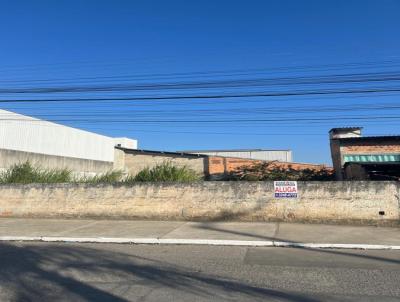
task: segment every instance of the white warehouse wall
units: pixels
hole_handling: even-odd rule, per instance
[[[0,109],[0,149],[14,150],[37,153],[52,155],[103,161],[114,162],[114,138],[105,136],[90,132],[42,120]]]
[[[248,159],[271,161],[292,162],[292,150],[259,150],[255,149],[256,150],[210,150],[182,151],[187,153],[200,154],[212,156],[233,157]]]

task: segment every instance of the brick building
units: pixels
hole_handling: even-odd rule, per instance
[[[330,130],[330,144],[332,160],[335,171],[336,178],[339,180],[348,179],[400,179],[400,136],[362,136],[362,127],[348,127],[346,128],[334,128]]]

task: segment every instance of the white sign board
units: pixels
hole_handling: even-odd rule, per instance
[[[297,182],[298,181],[274,181],[274,194],[275,198],[298,198]]]

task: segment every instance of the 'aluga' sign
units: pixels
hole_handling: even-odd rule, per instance
[[[297,182],[298,181],[274,181],[274,194],[275,198],[298,198]]]

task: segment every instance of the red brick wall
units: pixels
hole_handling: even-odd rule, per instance
[[[209,157],[204,159],[207,161],[208,161],[207,167],[208,165],[208,171],[206,171],[209,175],[216,174],[220,174],[224,173],[225,169],[224,164],[224,158],[220,157]]]
[[[359,154],[368,153],[399,153],[400,151],[400,143],[392,142],[383,142],[381,143],[368,143],[353,145],[343,145],[341,149],[342,153],[353,154],[354,154],[361,153]]]
[[[221,157],[216,157],[215,156],[204,159],[208,161],[208,174],[211,175],[229,173],[241,168],[248,167],[252,166],[256,164],[262,163],[264,161],[259,160],[243,159],[239,158]],[[297,170],[309,169],[317,171],[328,168],[324,165],[311,164],[303,163],[296,163],[278,162],[276,161],[270,166],[273,167],[289,168]]]

